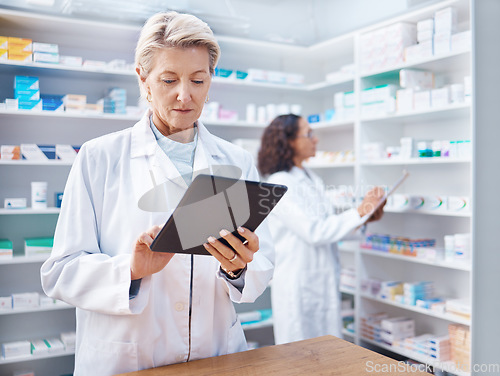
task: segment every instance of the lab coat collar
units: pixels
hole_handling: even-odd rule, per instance
[[[152,113],[151,109],[148,109],[140,121],[135,124],[132,130],[131,143],[131,159],[135,158],[146,157],[154,180],[154,184],[160,184],[168,180],[173,182],[182,188],[187,189],[187,185],[169,157],[163,152],[158,144],[150,126],[150,117]],[[199,173],[212,173],[212,164],[218,164],[217,160],[221,158],[223,154],[216,142],[214,137],[206,128],[201,121],[197,121],[198,133],[198,140],[194,158],[193,169],[193,180]]]

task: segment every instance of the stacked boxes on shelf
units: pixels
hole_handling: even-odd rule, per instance
[[[39,80],[38,77],[20,76],[15,76],[14,83],[14,97],[18,103],[18,109],[23,110],[42,110],[42,102],[40,98]]]
[[[457,324],[450,324],[448,327],[450,341],[451,357],[458,369],[465,371],[470,371],[471,364],[470,360],[471,340],[470,331],[469,327],[463,325]]]

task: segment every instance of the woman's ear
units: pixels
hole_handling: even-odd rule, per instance
[[[139,77],[142,83],[145,83],[146,77],[142,74],[141,70],[141,66],[137,65],[135,70]]]

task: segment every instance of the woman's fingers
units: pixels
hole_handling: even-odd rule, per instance
[[[259,247],[259,240],[257,235],[253,232],[247,229],[240,227],[238,230],[239,234],[246,239],[243,243],[238,237],[226,230],[221,230],[220,235],[230,245],[228,246],[212,236],[208,238],[208,242],[204,244],[204,246],[208,252],[218,259],[225,268],[231,270],[235,270],[245,268],[246,264],[252,261],[254,253],[258,251]]]

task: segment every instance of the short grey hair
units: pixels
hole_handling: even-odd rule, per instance
[[[206,23],[193,15],[178,13],[173,11],[154,14],[148,19],[142,28],[135,52],[135,65],[140,68],[141,75],[147,77],[152,69],[152,64],[155,53],[159,49],[171,47],[187,48],[188,47],[206,47],[209,54],[209,70],[213,75],[220,56],[220,48],[212,31]],[[146,95],[141,81],[141,77],[138,77],[142,97]]]

